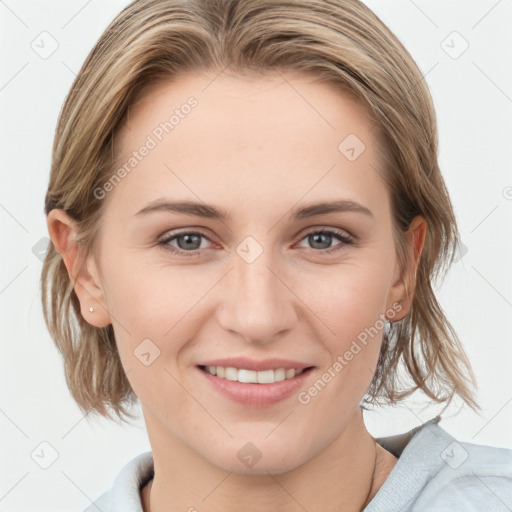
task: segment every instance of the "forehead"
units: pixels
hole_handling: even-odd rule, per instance
[[[114,192],[128,195],[132,203],[139,205],[143,199],[151,200],[168,193],[180,198],[212,198],[213,192],[222,199],[229,191],[233,202],[239,197],[241,204],[273,200],[294,204],[306,195],[309,202],[322,193],[322,199],[337,199],[342,195],[368,203],[383,200],[384,185],[381,179],[374,123],[366,111],[354,98],[326,84],[315,83],[310,76],[285,73],[262,75],[236,75],[199,73],[184,75],[175,80],[155,83],[146,88],[129,110],[125,123],[116,139],[116,168],[128,164],[129,174]],[[134,152],[140,153],[144,146],[150,148],[134,160]]]
[[[286,134],[294,134],[301,138],[315,134],[328,135],[335,140],[344,134],[353,133],[368,140],[368,133],[375,125],[368,112],[355,98],[355,94],[335,89],[333,85],[317,83],[315,76],[295,73],[242,74],[222,73],[218,75],[206,72],[185,74],[170,80],[161,80],[149,84],[139,93],[130,107],[124,127],[119,134],[119,141],[124,149],[133,146],[141,132],[151,133],[158,124],[171,120],[173,136],[165,138],[171,143],[175,141],[175,152],[179,151],[180,132],[184,131],[183,125],[192,125],[197,134],[208,134],[210,138],[229,133],[232,139],[244,142],[275,139],[280,135],[271,128],[284,128]],[[193,99],[197,105],[192,108],[186,107]],[[187,123],[180,122],[189,117]]]

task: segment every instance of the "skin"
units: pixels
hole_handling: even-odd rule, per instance
[[[153,512],[188,510],[191,506],[203,511],[307,511],[361,510],[380,488],[398,459],[378,445],[365,427],[359,404],[374,375],[382,338],[382,330],[306,405],[299,403],[296,395],[271,406],[253,407],[233,402],[211,387],[194,366],[202,361],[219,357],[245,356],[257,359],[280,356],[316,366],[302,389],[307,389],[348,349],[357,336],[398,303],[403,307],[391,320],[397,321],[408,314],[418,261],[424,244],[426,221],[415,217],[407,233],[409,264],[401,274],[395,254],[389,193],[381,177],[373,122],[357,102],[324,84],[315,84],[309,77],[288,73],[252,77],[203,73],[182,76],[178,82],[154,84],[133,107],[117,139],[118,162],[125,162],[161,121],[193,95],[199,103],[108,195],[100,230],[98,258],[91,256],[80,269],[76,264],[77,249],[71,237],[77,226],[62,210],[52,210],[47,217],[49,234],[72,276],[85,320],[98,327],[112,323],[123,366],[142,407],[155,464],[155,479],[141,492],[144,508]],[[136,216],[149,202],[163,197],[215,204],[232,215],[225,221],[162,211]],[[356,212],[336,212],[299,220],[287,220],[291,210],[306,204],[342,198],[355,201],[371,209],[373,217]],[[200,230],[205,236],[188,250],[182,237],[167,244],[200,255],[179,257],[156,243],[161,234]],[[355,134],[367,147],[355,161],[349,161],[337,148],[347,134]],[[160,356],[146,367],[132,353],[146,337],[160,349]],[[249,265],[235,249],[248,235],[255,239],[264,252]],[[250,440],[263,456],[251,469],[240,462],[236,453]],[[334,236],[317,242],[307,235],[323,227],[354,236],[357,244],[345,244]],[[334,246],[341,250],[326,254]]]

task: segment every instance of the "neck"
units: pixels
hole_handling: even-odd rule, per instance
[[[154,457],[155,477],[142,491],[143,512],[169,512],[198,509],[206,512],[257,511],[278,508],[281,512],[316,511],[335,511],[358,512],[364,509],[381,487],[397,460],[394,456],[378,445],[365,428],[359,407],[340,436],[316,456],[291,470],[280,474],[273,474],[267,471],[263,474],[239,474],[214,466],[174,438],[152,428],[150,439]]]

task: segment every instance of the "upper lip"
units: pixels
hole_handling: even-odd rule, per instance
[[[279,368],[290,369],[303,369],[314,366],[291,360],[276,358],[261,360],[252,359],[245,357],[238,357],[236,358],[227,358],[205,361],[198,364],[198,366],[210,366],[233,367],[239,369],[245,369],[254,371],[275,370]]]

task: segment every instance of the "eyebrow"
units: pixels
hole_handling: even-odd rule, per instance
[[[220,220],[227,220],[231,218],[231,214],[227,211],[212,205],[190,201],[177,201],[173,202],[163,199],[159,199],[151,202],[135,214],[136,216],[148,214],[154,212],[165,211],[206,218],[216,218]],[[325,214],[340,212],[354,212],[363,214],[373,218],[374,216],[370,209],[354,201],[342,199],[333,201],[316,203],[292,210],[288,220],[299,220]]]

